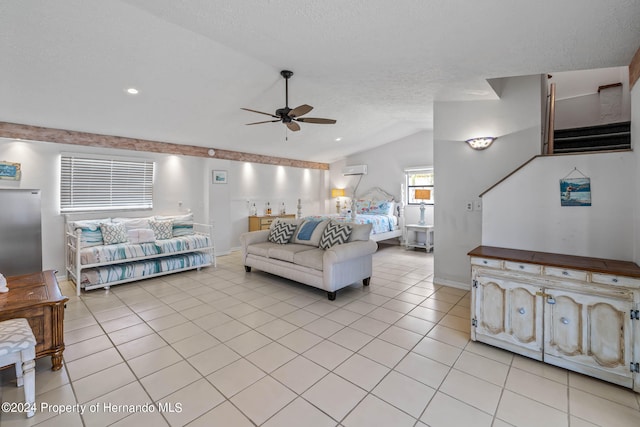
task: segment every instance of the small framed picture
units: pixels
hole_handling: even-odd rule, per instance
[[[225,171],[213,170],[212,175],[212,183],[215,184],[226,184],[227,182],[227,171]]]
[[[16,180],[16,181],[21,179],[21,163],[16,163],[6,162],[2,161],[0,164],[0,179],[12,180]]]

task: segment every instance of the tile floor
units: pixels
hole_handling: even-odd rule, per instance
[[[49,404],[28,421],[23,414],[0,413],[1,427],[30,425],[49,426],[164,426],[364,426],[573,426],[640,426],[640,394],[469,340],[469,293],[463,290],[432,285],[433,255],[383,245],[374,257],[374,275],[370,287],[354,286],[339,292],[336,301],[328,301],[324,292],[259,272],[245,273],[238,253],[218,258],[218,267],[113,287],[112,291],[94,290],[77,299],[71,284],[61,282],[64,293],[70,296],[65,315],[64,369],[52,373],[48,357],[37,362],[36,388],[38,409]],[[16,388],[13,370],[0,371],[0,390],[2,402],[21,402],[23,390]],[[86,409],[82,415],[77,412],[79,403]]]

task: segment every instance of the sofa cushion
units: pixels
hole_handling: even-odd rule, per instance
[[[352,230],[347,242],[358,241],[366,241],[370,240],[370,236],[372,228],[371,222],[366,224],[351,224]]]
[[[301,225],[297,229],[291,243],[307,245],[318,247],[320,239],[329,221],[327,220],[304,220]],[[308,234],[309,229],[312,233]]]
[[[310,268],[321,271],[323,270],[323,257],[325,252],[324,249],[316,248],[305,251],[299,252],[294,255],[294,263],[298,265]]]
[[[279,221],[276,221],[276,224],[272,227],[271,227],[268,239],[271,243],[284,244],[288,243],[296,229],[296,224],[292,223],[288,223]]]
[[[169,220],[158,221],[156,220],[152,220],[148,222],[155,234],[157,240],[169,239],[173,237],[173,221]]]
[[[297,253],[314,249],[307,245],[294,244],[278,245],[274,245],[268,249],[268,257],[274,259],[290,262],[294,263],[294,258]]]
[[[247,246],[246,249],[247,253],[269,258],[268,257],[269,250],[277,244],[269,242],[263,242],[259,243],[254,243]]]
[[[330,222],[325,229],[319,243],[319,247],[323,249],[327,249],[333,246],[342,244],[346,243],[351,233],[351,226],[347,224],[343,224],[334,222]]]
[[[121,243],[124,243],[128,241],[127,231],[125,225],[121,223],[102,223],[100,227],[103,239],[105,245],[109,245]]]

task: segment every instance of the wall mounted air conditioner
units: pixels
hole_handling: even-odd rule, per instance
[[[367,173],[367,165],[354,165],[352,166],[347,166],[343,168],[342,173],[344,176],[355,175],[366,175]]]

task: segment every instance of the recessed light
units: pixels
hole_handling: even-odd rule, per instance
[[[125,91],[129,94],[135,95],[139,93],[139,89],[138,91],[137,89],[132,87],[132,88],[125,89],[127,90]]]
[[[334,140],[337,142],[341,141],[342,139],[342,137],[338,137]]]

